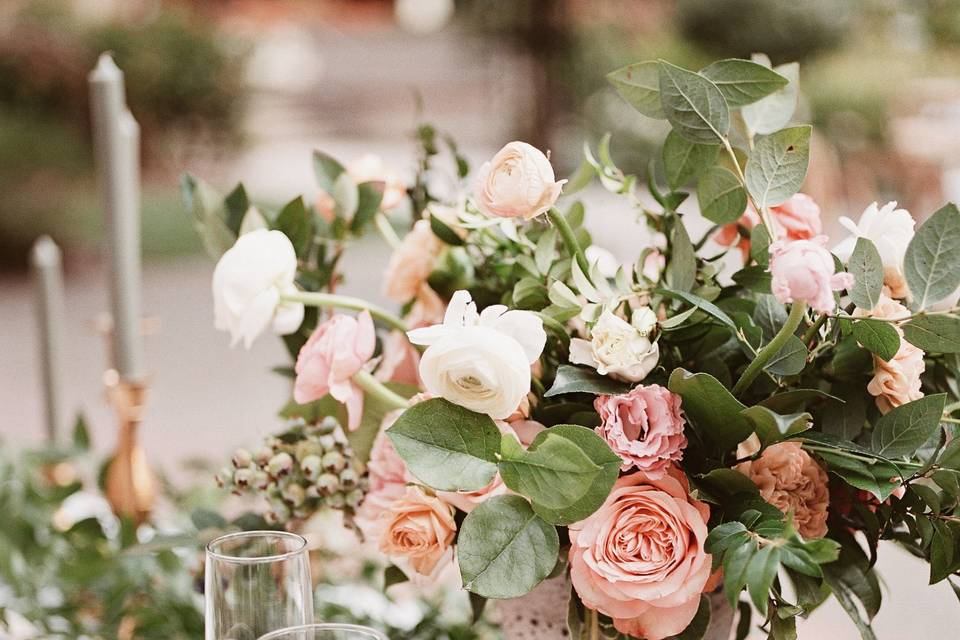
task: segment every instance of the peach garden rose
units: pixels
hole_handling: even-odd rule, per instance
[[[393,501],[386,512],[382,516],[385,520],[384,530],[379,542],[379,548],[386,556],[403,558],[409,562],[412,569],[422,575],[430,575],[450,548],[456,533],[457,527],[453,517],[453,509],[439,498],[429,495],[422,489],[416,486],[408,486],[404,495]]]
[[[480,211],[491,217],[532,219],[546,212],[557,200],[565,180],[556,181],[553,169],[546,154],[524,142],[515,141],[506,145],[489,161],[480,168],[474,195],[476,204]]]
[[[921,387],[921,376],[925,370],[924,351],[903,339],[903,331],[895,325],[901,339],[898,351],[888,362],[877,356],[873,356],[874,374],[867,386],[868,393],[875,397],[876,404],[880,411],[885,414],[894,408],[924,397]],[[902,304],[883,293],[874,309],[869,313],[869,317],[888,319],[907,318],[911,312]]]
[[[392,253],[384,275],[384,295],[397,303],[406,303],[417,296],[422,287],[426,286],[427,279],[433,270],[436,259],[444,245],[431,229],[429,220],[418,220],[402,240],[400,246]]]

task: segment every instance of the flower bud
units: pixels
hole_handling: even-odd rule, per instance
[[[317,425],[318,432],[322,435],[334,433],[339,426],[337,420],[330,416],[325,416]]]
[[[287,452],[281,452],[272,457],[269,461],[267,466],[267,470],[269,474],[275,477],[281,477],[286,475],[292,470],[293,464],[293,459]]]
[[[364,496],[364,491],[358,488],[352,490],[346,494],[345,499],[348,506],[355,508],[359,506],[363,500]]]
[[[346,464],[346,459],[339,451],[329,451],[322,457],[322,464],[323,468],[329,471],[338,472],[344,468]]]
[[[234,453],[232,457],[232,464],[238,469],[249,467],[253,462],[253,457],[251,453],[245,449],[239,447]]]
[[[331,508],[338,509],[342,509],[346,505],[346,501],[345,497],[343,493],[335,493],[330,495],[328,499],[328,504]]]
[[[304,489],[300,484],[290,483],[283,488],[281,492],[284,500],[296,507],[301,505],[304,501],[306,497],[306,493]]]
[[[340,472],[339,478],[342,485],[345,489],[351,489],[356,487],[359,477],[355,470],[353,468],[347,467]]]
[[[265,472],[261,470],[257,470],[253,474],[251,482],[251,486],[260,491],[266,490],[269,486],[271,481],[269,475]]]
[[[228,467],[223,467],[215,476],[215,480],[218,486],[218,487],[222,488],[233,483],[233,470]]]
[[[323,451],[331,451],[336,449],[337,443],[336,439],[333,435],[328,434],[318,437],[318,443],[320,447]]]
[[[305,478],[313,480],[312,479],[316,478],[320,471],[321,467],[321,460],[319,456],[315,455],[308,455],[302,459],[300,464],[301,470]]]
[[[339,478],[335,475],[328,473],[324,473],[317,478],[316,485],[322,492],[327,494],[331,493],[339,488]]]
[[[262,446],[256,453],[254,457],[256,464],[262,468],[265,468],[274,454],[273,449],[265,446]]]
[[[248,468],[241,468],[236,471],[233,478],[234,482],[237,487],[244,488],[249,487],[253,479],[254,472]]]

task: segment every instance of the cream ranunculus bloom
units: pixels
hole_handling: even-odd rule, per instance
[[[907,210],[897,208],[897,202],[890,202],[878,208],[877,202],[869,205],[860,216],[859,222],[855,223],[848,217],[841,217],[840,222],[852,235],[834,247],[834,252],[845,264],[852,254],[857,238],[863,237],[873,242],[879,252],[884,268],[884,282],[890,289],[891,297],[901,299],[907,297],[909,292],[904,275],[903,262],[906,249],[914,235],[915,221]]]
[[[245,347],[249,348],[255,338],[269,327],[279,335],[290,334],[298,329],[304,318],[304,307],[302,303],[284,302],[281,295],[297,291],[294,281],[297,267],[297,260],[294,248],[288,237],[280,231],[259,229],[240,236],[233,247],[225,252],[215,268],[212,284],[216,328],[230,332],[233,346],[242,339]]]
[[[657,364],[659,360],[659,348],[656,342],[650,341],[656,326],[656,316],[647,306],[634,312],[632,324],[627,322],[610,311],[605,311],[592,328],[590,341],[577,338],[571,339],[570,350],[570,361],[575,364],[584,364],[596,368],[599,373],[627,382],[638,382],[644,379]]]
[[[556,201],[566,180],[556,181],[553,169],[546,155],[527,143],[516,141],[506,145],[488,162],[480,168],[474,196],[477,207],[484,213],[493,217],[531,219],[546,212]]]
[[[455,293],[449,304],[442,324],[413,330],[407,333],[412,343],[429,346],[421,357],[419,372],[424,385],[429,393],[476,412],[486,414],[495,419],[505,419],[517,409],[531,387],[530,367],[541,355],[547,338],[541,320],[532,312],[507,309],[504,305],[493,305],[478,313],[469,293],[462,290]]]

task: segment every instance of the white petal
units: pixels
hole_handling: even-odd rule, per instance
[[[476,310],[476,306],[473,302],[469,292],[465,290],[458,290],[452,297],[447,307],[444,317],[444,325],[455,327],[473,326],[477,323],[478,315]]]
[[[593,355],[592,346],[590,341],[577,338],[573,338],[570,342],[569,351],[569,359],[571,363],[587,365],[596,368],[598,364]]]
[[[448,335],[456,331],[454,328],[443,325],[432,325],[432,326],[415,329],[408,331],[407,336],[412,344],[428,346],[433,344]]]
[[[510,310],[500,316],[492,326],[496,330],[516,340],[523,349],[530,364],[536,361],[542,353],[547,339],[542,320],[537,316],[529,311],[515,310]]]

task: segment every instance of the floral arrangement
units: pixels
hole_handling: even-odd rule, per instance
[[[750,629],[751,605],[771,639],[796,638],[796,621],[834,595],[867,640],[882,597],[874,566],[880,540],[894,541],[929,564],[931,583],[947,580],[960,590],[960,440],[953,438],[960,408],[957,355],[960,351],[960,212],[951,203],[919,224],[895,203],[868,206],[858,221],[843,219],[849,238],[823,236],[820,207],[801,190],[807,170],[812,127],[792,124],[798,93],[798,66],[756,58],[722,60],[696,72],[660,60],[630,65],[608,76],[620,95],[643,115],[670,124],[660,157],[645,175],[648,199],[612,161],[605,138],[570,179],[558,181],[547,154],[523,142],[509,143],[473,175],[449,138],[421,125],[419,170],[405,193],[388,171],[345,166],[319,151],[313,158],[320,191],[312,207],[298,197],[275,213],[253,207],[242,186],[223,199],[201,180],[185,179],[187,199],[209,248],[219,259],[213,278],[216,325],[247,345],[267,330],[282,335],[294,359],[292,399],[282,413],[328,434],[338,465],[308,449],[293,457],[273,450],[259,463],[239,452],[233,482],[244,468],[261,481],[244,483],[295,513],[305,503],[355,509],[351,522],[407,575],[424,580],[454,563],[474,602],[522,597],[551,575],[570,577],[570,637],[701,638],[709,627],[713,599],[739,610],[741,637]],[[592,243],[577,192],[595,180],[633,206],[642,243],[626,265]],[[402,313],[337,293],[339,256],[371,226],[393,246],[382,291]],[[334,502],[319,480],[349,467],[354,484]],[[447,194],[436,193],[436,183],[454,184]],[[286,443],[296,451],[307,436]]]

